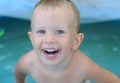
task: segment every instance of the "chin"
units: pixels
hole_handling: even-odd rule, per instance
[[[43,63],[46,65],[51,66],[55,66],[61,63],[61,60],[59,59],[60,60],[56,59],[52,60],[54,59],[50,60],[52,59],[46,59],[46,58],[42,60],[42,64]]]

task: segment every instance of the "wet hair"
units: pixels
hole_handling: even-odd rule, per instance
[[[34,11],[37,7],[44,8],[49,8],[47,9],[51,8],[55,9],[56,7],[60,7],[67,8],[68,11],[71,11],[72,15],[73,13],[74,19],[73,19],[75,22],[75,26],[77,30],[77,33],[81,32],[80,31],[80,15],[79,11],[74,3],[70,0],[40,0],[35,6],[35,7],[33,11],[34,13]]]

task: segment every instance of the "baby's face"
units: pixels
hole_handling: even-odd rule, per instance
[[[39,54],[41,61],[47,64],[55,65],[65,60],[66,61],[72,56],[73,50],[73,43],[75,39],[77,34],[76,30],[74,26],[74,21],[73,23],[72,17],[70,13],[67,13],[67,11],[63,9],[59,9],[53,10],[47,9],[49,10],[36,9],[33,14],[32,21],[32,32],[30,33],[29,34],[31,40],[34,48],[38,56]]]

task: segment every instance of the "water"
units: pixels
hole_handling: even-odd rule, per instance
[[[111,22],[107,22],[90,24],[82,24],[81,27],[81,33],[82,31],[85,35],[85,38],[80,47],[78,48],[81,50],[86,54],[94,61],[101,66],[116,74],[119,78],[120,76],[120,54],[120,22],[116,22],[112,21]],[[30,21],[22,20],[18,19],[6,18],[1,18],[0,21],[0,28],[4,29],[4,33],[1,37],[0,35],[0,83],[14,83],[14,67],[21,55],[27,52],[32,49],[32,46],[30,41],[27,35],[27,31],[29,31],[30,25]],[[29,77],[27,77],[28,83],[36,83]]]

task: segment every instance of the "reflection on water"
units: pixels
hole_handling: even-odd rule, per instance
[[[120,65],[119,67],[120,59],[120,22],[103,22],[103,23],[85,24],[81,24],[81,33],[82,31],[85,35],[85,38],[83,42],[79,48],[81,50],[86,54],[94,61],[101,66],[105,68],[114,73],[120,77]],[[30,21],[21,20],[8,18],[1,18],[0,21],[0,28],[4,28],[4,35],[1,35],[0,38],[0,83],[6,83],[11,82],[9,83],[14,83],[14,75],[13,70],[14,72],[14,67],[21,55],[32,49],[32,46],[30,41],[27,35],[27,31],[29,30],[30,26]],[[30,77],[28,77],[28,82],[30,83],[34,83]]]

